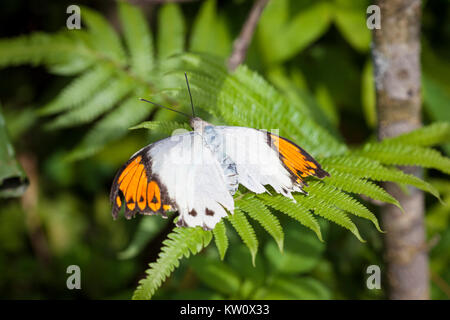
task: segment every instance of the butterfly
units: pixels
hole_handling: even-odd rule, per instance
[[[329,175],[313,157],[295,143],[274,133],[263,130],[244,127],[226,126],[215,126],[195,116],[188,79],[185,73],[188,91],[190,96],[193,116],[165,107],[144,99],[140,100],[183,114],[190,118],[190,125],[193,130],[174,135],[151,144],[138,151],[123,165],[114,178],[110,194],[110,200],[112,204],[112,214],[115,220],[120,210],[125,206],[125,217],[129,219],[140,213],[146,215],[159,214],[165,218],[168,211],[178,212],[179,216],[176,226],[185,227],[194,227],[199,226],[206,230],[211,230],[228,212],[234,214],[234,196],[240,184],[250,191],[259,194],[267,192],[266,186],[271,186],[275,192],[294,200],[291,192],[301,192],[307,194],[302,188],[307,185],[304,179],[309,176],[323,178]]]

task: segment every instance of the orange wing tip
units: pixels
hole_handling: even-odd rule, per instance
[[[329,173],[322,169],[319,163],[310,155],[304,150],[291,141],[273,134],[269,134],[270,144],[279,152],[281,160],[286,167],[296,178],[296,182],[301,183],[303,182],[303,178],[310,176],[314,176],[318,178],[323,178],[330,175]]]
[[[319,169],[315,170],[314,175],[319,178],[324,178],[330,176],[330,174],[326,171],[321,168],[317,168]]]

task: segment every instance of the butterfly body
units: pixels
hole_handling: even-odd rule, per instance
[[[240,183],[251,192],[260,193],[268,192],[265,186],[270,185],[276,192],[293,199],[291,192],[303,192],[304,178],[311,176],[322,178],[328,175],[312,157],[293,142],[266,131],[243,127],[215,126],[195,116],[190,122],[193,131],[172,136],[149,145],[135,153],[116,175],[111,191],[110,198],[113,205],[112,217],[117,217],[119,210],[125,205],[125,216],[130,219],[138,212],[145,214],[160,214],[165,217],[165,211],[177,211],[180,216],[176,225],[192,227],[199,226],[211,230],[228,212],[233,213],[234,209],[233,197]]]

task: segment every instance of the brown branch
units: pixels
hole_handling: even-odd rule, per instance
[[[231,71],[235,70],[245,59],[249,45],[250,45],[255,29],[260,17],[263,10],[267,4],[269,0],[256,0],[254,4],[246,21],[243,26],[239,36],[234,42],[233,51],[228,61],[228,69]]]
[[[375,4],[380,7],[381,23],[381,29],[374,29],[372,52],[374,67],[377,103],[378,121],[378,136],[380,140],[411,131],[421,126],[421,77],[420,54],[421,0],[376,0]],[[424,207],[424,196],[422,191],[411,187],[411,191],[407,196],[395,183],[384,183],[386,190],[398,200],[404,209],[405,213],[393,205],[386,205],[380,208],[383,228],[386,232],[385,239],[385,257],[388,267],[387,278],[389,295],[390,299],[429,299],[429,271],[427,250],[418,250],[425,242]],[[403,171],[419,176],[423,173],[419,167],[401,167]]]

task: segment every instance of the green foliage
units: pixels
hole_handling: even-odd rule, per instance
[[[0,197],[9,197],[22,195],[26,188],[28,183],[27,178],[15,157],[15,153],[6,131],[5,121],[3,116],[1,106],[0,109]]]
[[[156,131],[161,132],[166,135],[171,135],[173,134],[175,130],[188,130],[188,131],[192,130],[189,125],[185,123],[181,123],[173,121],[149,121],[141,123],[139,125],[131,127],[130,129],[141,129],[143,128]]]
[[[229,244],[226,232],[226,228],[224,222],[220,221],[213,230],[214,239],[221,259],[222,261],[224,258]]]
[[[253,198],[248,197],[248,198],[242,200],[236,201],[235,206],[240,209],[244,211],[253,219],[259,222],[264,229],[273,237],[281,251],[283,250],[284,236],[283,230],[278,219],[272,214],[264,204],[264,203],[253,197]]]
[[[118,15],[123,37],[118,34],[102,15],[88,8],[82,9],[87,29],[53,34],[38,33],[0,41],[0,67],[28,64],[45,66],[52,74],[75,77],[54,99],[40,109],[41,116],[52,117],[47,128],[60,129],[91,124],[83,138],[67,157],[71,159],[80,159],[99,152],[109,143],[126,135],[129,129],[147,129],[169,135],[176,129],[191,129],[163,112],[153,113],[154,107],[139,101],[140,96],[179,107],[190,104],[181,75],[188,71],[195,104],[201,114],[219,123],[265,129],[279,129],[279,134],[297,142],[317,159],[331,175],[321,181],[308,179],[308,195],[296,194],[294,200],[275,194],[240,194],[235,197],[236,210],[210,232],[195,228],[174,228],[164,242],[158,258],[150,267],[133,295],[133,299],[150,299],[185,257],[198,254],[214,238],[221,259],[230,263],[228,267],[214,258],[197,255],[190,266],[201,281],[224,296],[246,298],[329,298],[330,294],[326,286],[316,279],[288,276],[312,271],[319,263],[328,234],[322,235],[323,225],[337,225],[354,238],[362,242],[369,232],[360,227],[366,221],[381,232],[377,217],[363,203],[365,196],[401,207],[399,202],[378,185],[377,181],[389,181],[404,185],[411,185],[439,197],[438,189],[421,179],[396,169],[393,165],[416,165],[450,173],[450,160],[429,147],[448,143],[450,139],[450,124],[446,122],[434,124],[404,135],[381,142],[371,142],[352,150],[340,140],[336,129],[340,121],[337,106],[349,92],[334,93],[342,88],[333,76],[356,78],[361,74],[348,67],[346,54],[335,55],[325,45],[308,52],[308,59],[332,59],[330,65],[342,65],[346,72],[333,72],[329,81],[337,84],[331,88],[325,79],[306,80],[299,68],[281,64],[303,52],[326,33],[332,22],[351,46],[361,52],[368,50],[370,38],[361,9],[367,3],[343,0],[294,2],[286,0],[270,1],[259,23],[254,48],[261,55],[262,67],[272,84],[243,64],[229,74],[223,59],[229,55],[232,43],[227,19],[217,8],[217,1],[209,0],[202,3],[189,37],[189,53],[185,53],[186,24],[179,6],[175,4],[162,5],[158,13],[155,40],[142,12],[126,2],[118,2]],[[130,246],[120,253],[121,258],[135,257],[165,222],[149,223],[156,219],[150,218],[140,225]],[[431,110],[442,110],[447,93],[436,77],[426,74],[425,79],[425,99]],[[368,63],[363,72],[364,110],[368,124],[375,125],[371,68]],[[448,213],[433,211],[428,223],[438,229],[439,223],[448,218]],[[230,222],[243,244],[236,245],[232,240],[233,234],[225,229]],[[275,271],[265,279],[265,267]],[[276,241],[264,242],[265,232]],[[310,84],[316,96],[308,94]],[[445,201],[449,193],[441,191]],[[257,255],[259,248],[265,256]],[[144,122],[151,114],[153,119]]]
[[[290,58],[302,51],[326,33],[333,21],[345,39],[357,50],[364,51],[369,50],[370,38],[370,32],[366,26],[366,17],[365,10],[370,3],[366,1],[338,0],[330,1],[309,1],[297,2],[286,0],[270,1],[262,14],[258,29],[258,40],[265,62],[269,65],[282,62]]]
[[[198,16],[196,17],[190,39],[190,51],[197,52],[207,52],[215,55],[224,57],[228,56],[231,51],[231,39],[226,26],[226,23],[223,17],[217,14],[216,9],[216,0],[206,0],[203,4],[199,11]]]
[[[255,260],[258,247],[258,241],[256,237],[255,232],[253,228],[243,213],[243,212],[236,208],[234,214],[228,217],[228,219],[250,251],[252,258],[252,263],[255,264]]]
[[[373,77],[374,72],[372,63],[369,60],[365,65],[361,77],[361,82],[362,89],[361,98],[361,102],[366,123],[371,127],[374,128],[376,125],[377,118],[376,109],[375,85]]]
[[[96,153],[102,149],[109,143],[122,137],[127,133],[127,128],[140,122],[150,115],[154,107],[139,101],[138,97],[149,97],[162,87],[172,85],[174,81],[160,73],[161,66],[169,55],[184,51],[184,30],[181,22],[161,24],[167,27],[158,29],[165,38],[168,32],[174,32],[171,36],[171,42],[163,42],[169,47],[165,48],[159,43],[157,60],[154,53],[153,37],[145,18],[140,10],[126,2],[118,1],[118,11],[126,49],[122,44],[122,39],[102,15],[88,8],[83,7],[83,21],[88,27],[87,31],[79,30],[50,34],[39,33],[12,39],[4,39],[0,41],[0,67],[22,64],[44,65],[53,73],[64,75],[77,76],[52,100],[39,111],[43,116],[58,115],[46,126],[51,129],[59,129],[73,127],[94,122],[93,126],[68,157],[73,160],[87,157]],[[179,8],[169,5],[165,9],[160,11],[161,19],[179,16]],[[163,94],[155,100],[166,99]]]
[[[292,202],[284,197],[280,196],[271,196],[263,194],[264,195],[258,195],[258,197],[265,201],[266,204],[274,209],[286,214],[296,220],[300,222],[300,223],[314,231],[320,240],[322,240],[322,236],[320,231],[320,227],[316,219],[312,215],[305,207]]]
[[[138,228],[134,234],[131,242],[128,247],[118,254],[119,259],[129,259],[134,257],[139,254],[146,244],[152,239],[156,237],[163,227],[167,224],[167,220],[163,219],[145,219],[139,224]]]
[[[190,254],[196,254],[204,247],[208,245],[211,239],[211,232],[202,230],[201,228],[175,228],[173,232],[169,234],[167,238],[163,243],[164,245],[160,254],[156,262],[149,264],[151,268],[147,270],[147,277],[139,282],[139,285],[134,294],[132,299],[150,299],[156,290],[175,268],[179,266],[179,260],[184,257],[189,257]]]
[[[409,145],[403,144],[388,143],[384,144],[378,143],[377,144],[371,143],[367,143],[361,150],[355,151],[355,154],[371,158],[379,161],[384,164],[393,165],[413,165],[422,166],[426,168],[434,168],[446,173],[450,173],[450,158],[445,157],[439,152],[433,149]]]
[[[258,29],[258,37],[260,41],[260,45],[265,59],[268,63],[278,62],[289,58],[303,49],[325,33],[330,24],[332,16],[332,9],[328,2],[322,1],[315,1],[304,8],[294,17],[289,20],[290,2],[286,0],[270,1],[261,18]],[[299,33],[298,30],[305,31]]]
[[[356,225],[347,213],[369,220],[381,231],[378,221],[372,212],[349,193],[364,195],[374,199],[400,206],[397,200],[380,187],[371,181],[393,181],[403,184],[411,184],[438,196],[437,190],[419,178],[406,174],[399,170],[384,166],[397,164],[418,165],[437,169],[446,172],[450,166],[447,165],[449,159],[442,156],[436,151],[425,146],[443,142],[447,136],[434,128],[424,128],[426,139],[420,140],[418,134],[411,133],[396,140],[377,143],[369,143],[357,150],[349,150],[310,119],[298,119],[287,101],[259,76],[244,66],[240,66],[233,74],[228,74],[223,63],[216,59],[203,55],[185,54],[180,58],[184,63],[181,68],[189,70],[192,90],[197,106],[222,119],[228,124],[248,126],[259,128],[274,128],[279,126],[284,131],[279,133],[295,141],[300,140],[312,154],[321,156],[321,160],[331,175],[320,182],[309,182],[308,195],[294,195],[296,203],[279,195],[240,195],[236,200],[236,212],[227,218],[250,251],[254,264],[258,247],[258,241],[251,223],[245,217],[244,212],[257,221],[276,239],[279,247],[284,235],[283,230],[279,228],[278,220],[267,207],[290,216],[315,232],[321,240],[320,228],[314,215],[320,216],[337,224],[353,233],[360,241],[364,241]],[[224,240],[224,230],[219,226],[216,243],[223,260],[227,246]],[[148,123],[142,127],[156,128],[159,124]],[[176,97],[183,99],[188,99],[180,93]],[[172,123],[171,128],[179,127],[178,123]],[[302,126],[293,125],[301,121]],[[406,156],[410,154],[418,155],[416,157]],[[444,123],[439,129],[447,127]],[[408,144],[401,142],[408,140]]]
[[[175,54],[181,53],[184,51],[185,43],[185,27],[184,16],[183,16],[180,8],[174,4],[168,4],[161,7],[158,17],[158,41],[157,46],[159,59],[165,59]]]

